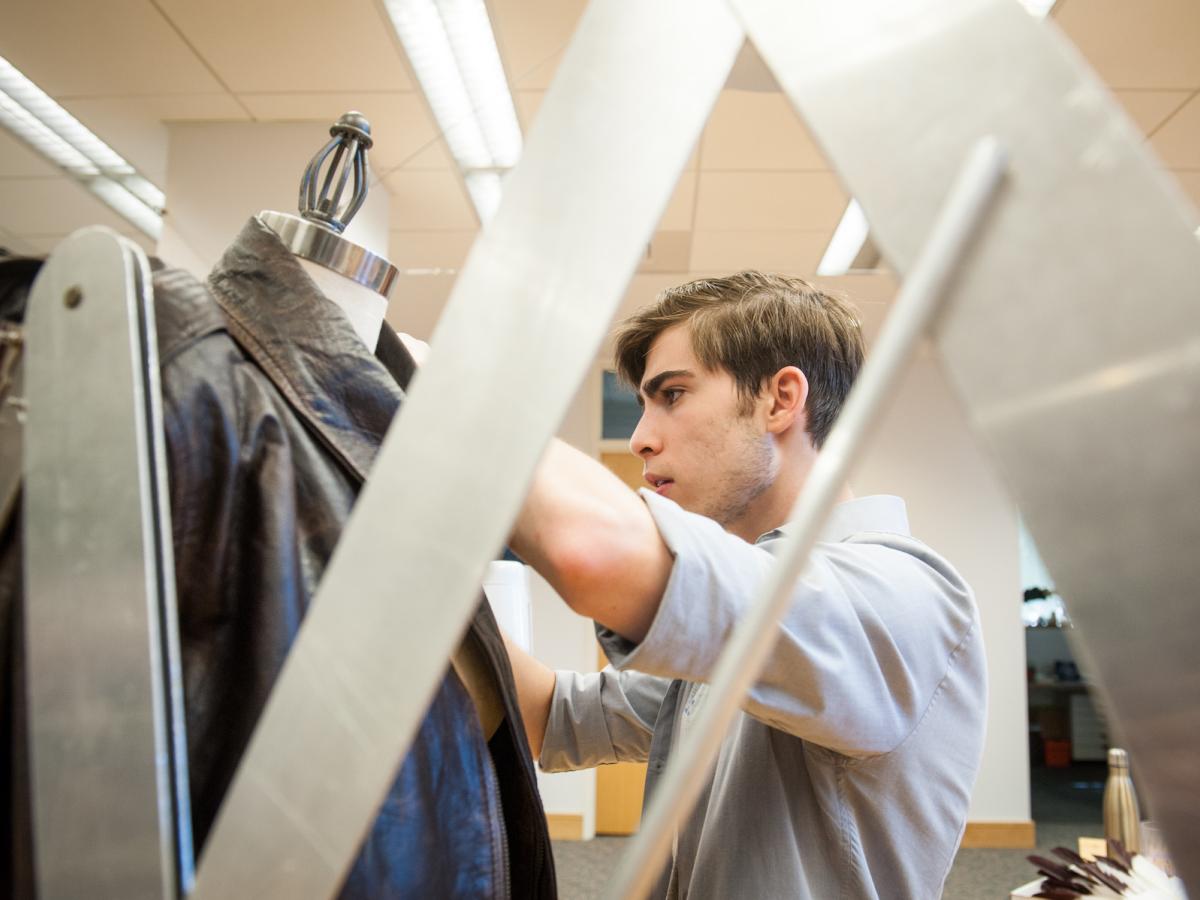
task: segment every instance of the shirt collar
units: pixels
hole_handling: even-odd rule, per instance
[[[284,244],[261,220],[252,216],[209,275],[209,286],[228,319],[231,335],[255,361],[296,411],[360,477],[365,477],[389,425],[404,396],[403,386],[416,366],[390,327],[383,326],[375,357],[366,349],[342,310],[319,290]]]
[[[906,536],[910,535],[905,503],[902,498],[890,495],[872,495],[852,499],[838,504],[832,510],[821,530],[818,538],[819,542],[842,542],[856,534],[865,532],[890,533]],[[759,537],[756,543],[785,536],[793,527],[788,523]]]

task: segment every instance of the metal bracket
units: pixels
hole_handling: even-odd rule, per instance
[[[82,230],[60,244],[44,265],[31,293],[26,321],[25,383],[27,406],[24,455],[25,609],[36,873],[39,900],[79,898],[179,897],[189,889],[192,876],[191,830],[168,501],[150,273],[144,253],[130,241],[100,227]]]

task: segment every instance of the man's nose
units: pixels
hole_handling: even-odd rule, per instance
[[[644,458],[657,454],[661,449],[661,443],[648,420],[647,414],[643,413],[630,439],[629,446],[633,454]]]

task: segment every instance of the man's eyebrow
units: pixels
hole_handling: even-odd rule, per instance
[[[638,393],[638,400],[639,404],[644,403],[644,398],[649,397],[653,397],[659,390],[662,384],[670,379],[678,377],[693,377],[694,373],[689,370],[667,370],[656,375],[648,381],[644,382]]]

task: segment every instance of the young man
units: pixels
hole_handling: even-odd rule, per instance
[[[545,771],[568,770],[627,760],[649,760],[646,794],[704,703],[708,680],[731,629],[760,588],[787,527],[786,519],[862,363],[859,323],[847,306],[798,279],[747,272],[672,288],[622,326],[617,342],[618,369],[638,391],[644,410],[630,447],[644,462],[648,487],[635,496],[597,463],[557,442],[550,446],[513,534],[513,549],[543,574],[575,611],[592,618],[611,665],[598,674],[556,673],[510,645],[527,736]],[[903,501],[889,496],[855,498],[845,489],[795,590],[775,648],[728,735],[697,805],[674,837],[673,855],[654,896],[705,898],[929,898],[939,896],[963,829],[983,742],[986,696],[984,651],[971,590],[944,559],[909,535]]]

